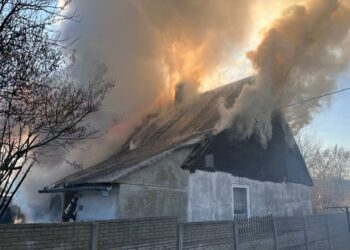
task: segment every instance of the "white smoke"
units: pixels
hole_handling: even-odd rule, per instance
[[[17,193],[16,194],[13,201],[16,205],[20,207],[20,212],[24,214],[26,223],[39,222],[47,222],[60,221],[61,218],[50,209],[51,200],[53,196],[52,194],[40,194],[38,191],[42,189],[46,186],[48,186],[55,182],[59,179],[65,177],[65,175],[72,173],[75,170],[63,160],[63,154],[62,158],[55,163],[52,159],[50,162],[44,161],[42,165],[36,166],[33,167]]]

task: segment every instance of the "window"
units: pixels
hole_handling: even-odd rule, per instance
[[[207,154],[209,155],[205,155],[205,167],[208,168],[214,168],[214,158],[213,154]]]
[[[233,188],[233,197],[234,217],[237,218],[247,218],[250,216],[249,207],[249,190],[248,186],[236,186],[236,184]]]

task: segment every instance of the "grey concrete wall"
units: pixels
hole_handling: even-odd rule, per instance
[[[246,185],[249,189],[249,207],[251,216],[264,216],[272,214],[276,216],[283,216],[304,215],[312,213],[310,194],[310,188],[301,184],[287,183],[277,183],[256,181],[246,178],[237,177],[227,173],[218,172],[212,173],[197,170],[195,173],[190,175],[188,189],[188,215],[187,220],[192,221],[233,220],[233,185]]]
[[[118,199],[119,193],[118,186],[114,185],[111,190],[107,193],[97,192],[80,192],[77,207],[77,221],[83,221],[104,220],[110,220],[119,218],[118,209]]]
[[[189,172],[180,168],[181,164],[186,158],[191,151],[190,149],[183,149],[175,152],[151,166],[142,169],[124,179],[120,180],[119,205],[120,218],[134,218],[148,216],[175,216],[181,221],[186,220],[187,196],[187,189],[189,174]]]

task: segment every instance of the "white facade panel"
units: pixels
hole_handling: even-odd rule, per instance
[[[289,183],[281,183],[263,182],[246,178],[233,176],[229,173],[213,172],[197,171],[190,175],[188,189],[187,220],[192,221],[232,220],[234,216],[233,209],[233,187],[241,185],[249,187],[249,210],[250,216],[260,216],[273,215],[277,216],[298,215],[304,215],[312,213],[310,194],[310,187],[301,184]]]

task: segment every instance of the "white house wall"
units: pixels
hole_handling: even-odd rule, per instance
[[[310,188],[304,185],[291,183],[280,183],[264,182],[233,176],[231,174],[219,172],[207,172],[197,170],[195,173],[190,175],[188,189],[188,214],[187,221],[194,221],[221,220],[228,220],[233,219],[233,184],[246,185],[249,187],[250,204],[250,216],[263,216],[271,214],[278,216],[291,215],[298,215],[309,214],[312,212],[310,196]]]
[[[108,195],[106,197],[101,191],[97,192],[80,192],[77,207],[77,221],[105,220],[118,219],[118,186],[112,186],[112,190],[108,191]]]
[[[230,173],[197,171],[193,175],[179,167],[192,150],[188,148],[186,149],[178,150],[151,165],[138,170],[124,179],[118,180],[119,184],[113,188],[108,197],[102,196],[101,192],[85,192],[79,199],[77,221],[90,220],[163,216],[175,216],[181,221],[229,220],[233,218],[233,184],[245,185],[249,186],[250,202],[250,216],[263,216],[271,214],[278,216],[287,215],[299,215],[311,213],[310,188],[300,184],[263,182],[250,179],[232,176]],[[79,205],[83,205],[83,209],[79,212]]]

